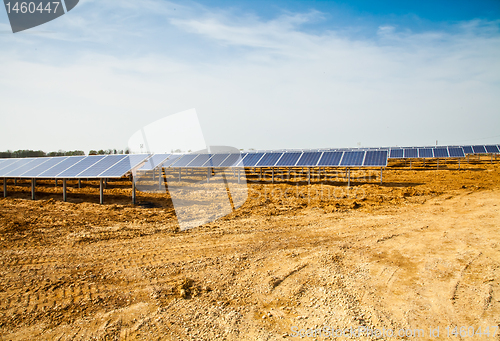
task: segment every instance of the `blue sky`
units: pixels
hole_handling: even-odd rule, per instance
[[[67,149],[124,148],[133,132],[153,121],[187,109],[196,108],[208,144],[261,149],[415,145],[482,143],[500,143],[500,1],[426,1],[412,2],[390,1],[226,1],[170,2],[159,0],[81,0],[79,5],[65,16],[28,31],[11,34],[6,11],[0,10],[0,111],[5,129],[0,136],[0,149]]]

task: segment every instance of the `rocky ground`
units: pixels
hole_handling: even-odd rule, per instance
[[[424,340],[450,338],[499,340],[500,310],[500,162],[485,159],[480,162],[462,163],[460,172],[457,164],[417,164],[392,163],[384,172],[383,185],[378,182],[379,171],[352,172],[352,188],[348,191],[342,173],[327,181],[314,179],[310,186],[303,178],[277,179],[275,185],[248,172],[249,197],[245,204],[226,217],[187,231],[179,231],[172,203],[167,195],[159,193],[138,193],[138,205],[130,204],[131,188],[129,181],[110,182],[105,192],[105,205],[99,205],[98,182],[85,182],[81,189],[71,182],[67,202],[62,202],[61,187],[48,180],[37,183],[37,201],[29,200],[29,182],[8,183],[9,197],[0,200],[0,338],[4,340],[136,340],[261,340],[294,339],[299,333],[321,340],[333,330],[362,327],[385,333],[381,339],[391,339],[389,332],[402,333]],[[373,339],[362,332],[356,339]]]

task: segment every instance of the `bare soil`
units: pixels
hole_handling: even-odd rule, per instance
[[[480,162],[462,162],[460,172],[455,162],[432,164],[393,162],[384,172],[383,184],[379,183],[379,171],[353,171],[350,190],[343,173],[331,178],[333,170],[308,185],[304,177],[288,179],[277,172],[277,181],[272,185],[267,177],[259,181],[255,174],[248,173],[249,198],[243,206],[224,218],[191,230],[179,231],[171,200],[164,194],[138,193],[138,205],[131,205],[131,184],[126,180],[109,182],[105,194],[105,205],[99,205],[98,182],[85,182],[80,190],[74,181],[69,184],[68,202],[62,202],[61,183],[56,187],[53,181],[37,181],[37,200],[31,200],[28,181],[8,182],[8,198],[0,198],[0,340],[269,340],[294,339],[294,330],[328,327],[339,329],[362,326],[383,330],[425,331],[418,339],[425,340],[446,338],[446,327],[489,328],[490,336],[460,337],[465,339],[500,340],[499,331],[493,333],[500,323],[500,160],[485,158]],[[431,338],[428,331],[439,327],[439,337]],[[362,335],[359,340],[373,339]]]

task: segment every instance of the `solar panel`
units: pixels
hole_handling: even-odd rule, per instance
[[[374,166],[383,167],[387,166],[387,163],[388,153],[385,149],[384,151],[368,150],[370,151],[366,151],[366,155],[363,164],[363,166]]]
[[[127,157],[126,155],[108,155],[103,158],[91,166],[75,176],[82,178],[89,178],[98,177],[102,173],[123,159]]]
[[[472,147],[474,154],[486,154],[486,150],[484,145],[474,145],[476,146],[472,146]]]
[[[462,146],[463,150],[464,150],[465,154],[474,154],[474,152],[472,148],[472,146]]]
[[[244,167],[254,167],[257,163],[263,156],[265,154],[261,153],[250,153],[241,161],[243,162],[237,165],[240,166],[241,166],[242,163]]]
[[[71,167],[76,164],[82,160],[86,158],[86,156],[72,156],[67,158],[61,162],[48,169],[37,175],[37,177],[48,178],[54,178],[60,173]]]
[[[418,151],[418,157],[421,158],[433,158],[433,150],[430,148],[419,148]]]
[[[233,167],[239,163],[247,154],[245,153],[241,153],[243,154],[230,154],[223,162],[218,165],[218,167]]]
[[[463,148],[459,147],[448,147],[449,156],[452,157],[465,157],[465,154]]]
[[[5,159],[5,160],[0,166],[0,174],[3,170],[3,169],[13,164],[14,163],[18,162],[22,159],[12,158],[10,159]]]
[[[349,152],[345,152],[340,164],[342,166],[359,166],[363,165],[363,162],[366,152],[362,151],[351,151]]]
[[[404,151],[404,158],[418,158],[418,149],[412,148],[405,148]]]
[[[74,178],[78,176],[78,175],[101,160],[106,156],[103,155],[90,155],[80,161],[72,166],[63,171],[59,174],[54,177],[58,178]]]
[[[163,164],[163,162],[172,154],[156,154],[146,161],[146,163],[139,169],[142,171],[147,171],[152,170]]]
[[[61,162],[67,159],[69,157],[53,157],[51,158],[47,158],[49,159],[45,162],[22,174],[22,177],[27,178],[33,178],[37,177],[42,173],[48,170],[56,165]]]
[[[318,160],[320,160],[321,156],[328,152],[322,153],[324,152],[304,152],[298,161],[297,160],[296,166],[306,166],[313,167],[317,165],[318,164]]]
[[[199,154],[189,163],[189,167],[202,167],[212,156],[212,154]]]
[[[195,159],[199,154],[184,154],[186,155],[182,155],[172,166],[173,167],[185,167]]]
[[[285,154],[282,153],[266,153],[259,161],[256,165],[258,167],[270,167],[274,166],[279,159]]]
[[[282,156],[276,164],[276,166],[295,166],[296,163],[301,156],[303,154],[300,152],[288,152]]]
[[[488,153],[492,154],[496,154],[500,152],[498,147],[495,145],[486,145],[485,148],[487,152]]]
[[[344,152],[335,151],[333,152],[324,152],[321,158],[317,164],[319,166],[330,166],[334,167],[335,166],[339,166],[341,160],[344,153]]]
[[[28,164],[34,161],[36,159],[30,158],[26,158],[22,159],[18,159],[18,161],[16,162],[12,162],[8,165],[2,169],[0,171],[0,177],[4,177],[8,174],[15,170]]]
[[[219,167],[224,160],[228,157],[229,157],[229,154],[225,153],[223,154],[215,154],[202,166],[207,167]],[[240,155],[238,154],[233,154],[236,155]]]
[[[404,155],[403,150],[404,149],[398,148],[391,148],[390,151],[389,158],[403,158]]]
[[[433,148],[434,156],[436,158],[447,158],[449,157],[448,150],[446,147],[440,147],[436,148]]]
[[[13,170],[6,174],[4,174],[4,176],[9,177],[19,177],[24,173],[40,165],[49,160],[48,158],[38,158],[34,159],[30,162],[24,165]]]
[[[126,157],[111,167],[107,169],[98,176],[101,178],[119,178],[132,170],[141,164],[150,154],[129,154],[131,155],[126,155]]]

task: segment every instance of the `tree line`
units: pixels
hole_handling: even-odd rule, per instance
[[[18,158],[41,157],[69,156],[86,155],[84,151],[79,150],[67,151],[62,150],[50,152],[47,153],[41,150],[20,150],[14,151],[8,150],[4,152],[0,152],[0,158]],[[128,149],[124,150],[110,149],[105,150],[101,149],[102,150],[90,150],[88,155],[98,155],[121,154],[129,154]]]

